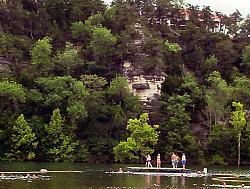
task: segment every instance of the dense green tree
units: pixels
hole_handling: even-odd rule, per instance
[[[43,142],[46,147],[46,151],[48,156],[48,160],[57,161],[73,161],[74,157],[75,146],[76,144],[71,142],[73,141],[72,140],[68,135],[64,134],[63,126],[64,122],[64,120],[61,115],[59,109],[55,109],[51,118],[49,125],[45,125],[45,130],[46,136],[43,140]]]
[[[24,114],[21,114],[16,121],[15,126],[14,124],[13,130],[11,136],[11,148],[10,153],[7,154],[7,155],[10,159],[21,160],[31,160],[35,158],[35,152],[34,154],[35,149],[37,146],[36,137],[28,123],[26,121],[23,115]]]
[[[67,42],[65,48],[66,49],[62,52],[58,52],[58,53],[55,59],[55,63],[56,71],[60,73],[61,74],[67,75],[71,75],[72,71],[73,70],[77,67],[75,66],[81,62],[80,56],[79,58],[78,53],[75,47],[71,43]]]
[[[162,154],[164,154],[167,158],[174,152],[180,153],[185,152],[189,156],[192,161],[199,161],[202,157],[198,146],[196,140],[191,132],[190,126],[189,121],[190,123],[191,118],[189,114],[186,110],[187,105],[191,102],[190,96],[186,94],[182,95],[176,95],[170,96],[166,99],[162,99],[162,104],[167,114],[166,119],[163,124],[161,124],[159,129],[161,130],[160,138],[159,147],[158,147]]]
[[[151,146],[156,144],[159,136],[156,130],[159,126],[157,125],[152,126],[148,124],[148,115],[147,113],[143,113],[140,117],[139,119],[130,119],[128,122],[127,130],[131,133],[126,142],[121,142],[115,147],[114,148],[115,159],[118,161],[123,161],[127,159],[130,159],[139,158],[139,156],[145,156],[154,152],[154,151]]]
[[[42,39],[37,41],[37,42],[31,51],[31,53],[32,61],[31,59],[32,64],[36,66],[37,70],[37,71],[41,71],[43,75],[48,75],[48,71],[51,69],[52,65],[51,57],[52,53],[52,48],[51,39],[47,37],[46,37]]]
[[[231,163],[235,156],[237,156],[237,151],[235,147],[237,144],[234,139],[234,134],[231,128],[227,127],[224,123],[223,125],[218,124],[214,126],[213,126],[212,130],[210,133],[206,149],[207,149],[206,153],[207,153],[208,162],[212,164],[218,164],[222,165]]]
[[[10,109],[12,110],[12,113],[15,113],[17,110],[18,112],[19,103],[24,103],[26,99],[26,93],[25,89],[22,85],[17,83],[13,81],[4,80],[0,82],[0,99],[1,101],[0,110],[2,114],[7,110]]]
[[[103,66],[108,66],[108,69],[110,72],[112,60],[111,58],[114,53],[114,45],[116,44],[117,40],[117,38],[116,37],[112,35],[111,31],[107,29],[102,27],[97,27],[99,28],[95,28],[93,31],[92,39],[90,41],[89,47],[92,51],[94,60],[99,64]]]
[[[213,122],[215,126],[218,122],[219,121],[223,121],[224,117],[227,112],[226,111],[226,106],[230,98],[230,95],[232,90],[230,86],[228,86],[227,82],[221,78],[221,76],[219,72],[215,71],[209,76],[208,81],[210,82],[210,86],[211,86],[206,92],[206,101],[207,105],[206,112],[208,116],[210,131],[212,128],[212,124]],[[213,119],[214,121],[211,120]]]
[[[239,102],[234,102],[233,101],[232,106],[235,107],[235,111],[232,112],[231,119],[231,124],[233,125],[238,136],[238,166],[240,166],[240,160],[241,140],[241,136],[243,127],[247,124],[246,123],[245,113],[243,109],[243,104],[242,104]]]
[[[209,72],[214,71],[213,69],[215,68],[218,62],[218,60],[216,56],[214,55],[210,55],[205,61],[205,66],[207,71]]]
[[[139,98],[131,93],[129,88],[127,79],[124,77],[120,76],[116,76],[109,85],[107,93],[108,94],[111,102],[110,110],[112,114],[112,122],[111,133],[113,129],[116,129],[122,131],[121,128],[127,120],[138,113],[140,109],[140,105]]]
[[[89,94],[82,82],[72,78],[73,77],[67,76],[63,76],[65,77],[45,78],[38,78],[36,81],[41,88],[41,90],[44,94],[44,104],[53,108],[60,107],[62,110],[66,108],[67,113],[69,114],[69,118],[73,121],[80,119],[86,116],[87,112],[85,106],[84,107],[86,96],[90,95]]]
[[[249,65],[250,63],[250,45],[246,46],[242,54],[242,60],[244,64]]]
[[[235,101],[244,103],[247,118],[250,101],[249,68],[249,18],[243,20],[238,10],[228,17],[205,6],[201,8],[190,4],[184,5],[182,0],[114,0],[110,6],[106,6],[101,0],[38,0],[9,0],[0,2],[0,113],[0,149],[1,159],[9,159],[3,155],[11,152],[11,137],[17,116],[24,114],[39,144],[34,151],[36,161],[80,161],[103,162],[112,161],[114,156],[113,149],[117,142],[127,137],[126,126],[128,119],[133,118],[147,108],[151,124],[159,124],[160,136],[156,148],[166,159],[173,150],[179,153],[185,151],[190,159],[196,163],[204,152],[209,163],[235,163],[237,158],[237,135],[230,122],[231,103]],[[130,82],[139,75],[159,75],[165,77],[165,82],[156,89],[161,90],[160,105],[157,98],[148,102],[146,106],[141,106],[139,98],[131,93]],[[44,126],[51,118],[52,111],[59,108],[62,115],[57,117],[64,120],[61,128],[63,136],[58,134],[56,147],[52,149],[45,141],[48,131]],[[141,154],[136,139],[129,137],[127,141],[119,143],[119,159],[125,157],[132,159]],[[244,126],[241,132],[241,164],[249,162],[249,127]],[[228,34],[223,31],[214,32],[217,24],[213,19],[221,18],[221,26],[226,27]],[[131,67],[124,72],[124,62],[130,63]],[[28,160],[26,156],[19,160]],[[125,74],[126,78],[117,75]],[[158,78],[154,77],[158,86]]]
[[[183,78],[183,82],[181,86],[181,88],[185,90],[185,92],[187,92],[190,96],[192,101],[191,106],[193,110],[193,113],[196,108],[195,105],[196,107],[197,102],[196,102],[201,96],[201,89],[196,79],[192,74],[193,73],[186,72],[188,73],[183,73],[185,74]]]
[[[178,43],[171,43],[167,41],[167,42],[164,43],[165,48],[170,52],[177,53],[179,53],[182,49]]]
[[[232,76],[233,82],[232,81],[233,97],[234,99],[240,101],[245,103],[247,108],[248,108],[248,105],[247,105],[249,101],[248,102],[248,98],[250,95],[250,80],[244,75],[234,75],[236,76]]]

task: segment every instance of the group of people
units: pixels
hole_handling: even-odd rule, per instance
[[[173,154],[171,156],[171,160],[173,168],[178,168],[179,160],[180,162],[180,157],[173,152]],[[182,168],[185,169],[186,165],[186,157],[184,152],[182,155],[181,161],[182,165]]]
[[[171,156],[171,160],[173,168],[178,168],[178,164],[180,160],[179,156],[177,155],[173,152],[173,154]],[[146,158],[146,167],[152,167],[151,160],[152,160],[150,155],[147,155]],[[186,165],[186,157],[184,152],[182,155],[181,164],[182,162],[182,168],[185,169]],[[160,154],[158,154],[156,160],[156,167],[159,168],[161,167],[161,159]]]
[[[152,167],[151,161],[151,157],[152,156],[148,155],[146,157],[146,167]],[[160,154],[158,154],[156,160],[157,169],[158,168],[162,167],[161,166],[161,161]]]

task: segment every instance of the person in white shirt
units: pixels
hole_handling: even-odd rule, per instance
[[[182,166],[184,170],[186,166],[186,157],[184,152],[182,155]]]

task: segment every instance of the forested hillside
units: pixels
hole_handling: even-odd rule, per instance
[[[149,112],[149,123],[160,125],[156,129],[159,135],[157,143],[154,138],[154,156],[160,152],[163,161],[168,162],[173,150],[178,154],[185,152],[190,163],[204,162],[214,164],[237,164],[239,140],[241,145],[241,163],[250,163],[250,22],[250,18],[243,19],[238,11],[228,16],[212,12],[209,7],[200,8],[192,5],[185,5],[176,0],[115,0],[109,8],[100,0],[7,0],[0,2],[0,151],[0,159],[6,160],[114,162],[114,147],[121,141],[125,141],[130,134],[127,128],[128,119],[138,118],[145,111],[138,97],[133,95],[129,89],[127,79],[123,77],[122,66],[125,61],[131,62],[151,74],[159,72],[165,73],[165,80],[161,88],[161,96],[158,100],[158,106]],[[215,26],[213,18],[215,14],[220,17],[227,30],[227,34],[211,31]],[[183,18],[183,10],[189,10],[189,19],[184,28],[180,23]],[[168,20],[174,23],[170,27]],[[140,25],[140,31],[135,28]],[[138,59],[138,54],[144,55]],[[144,154],[139,151],[139,157]]]

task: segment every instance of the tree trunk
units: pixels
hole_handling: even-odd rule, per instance
[[[241,134],[239,134],[238,137],[238,168],[240,165],[240,144]]]

